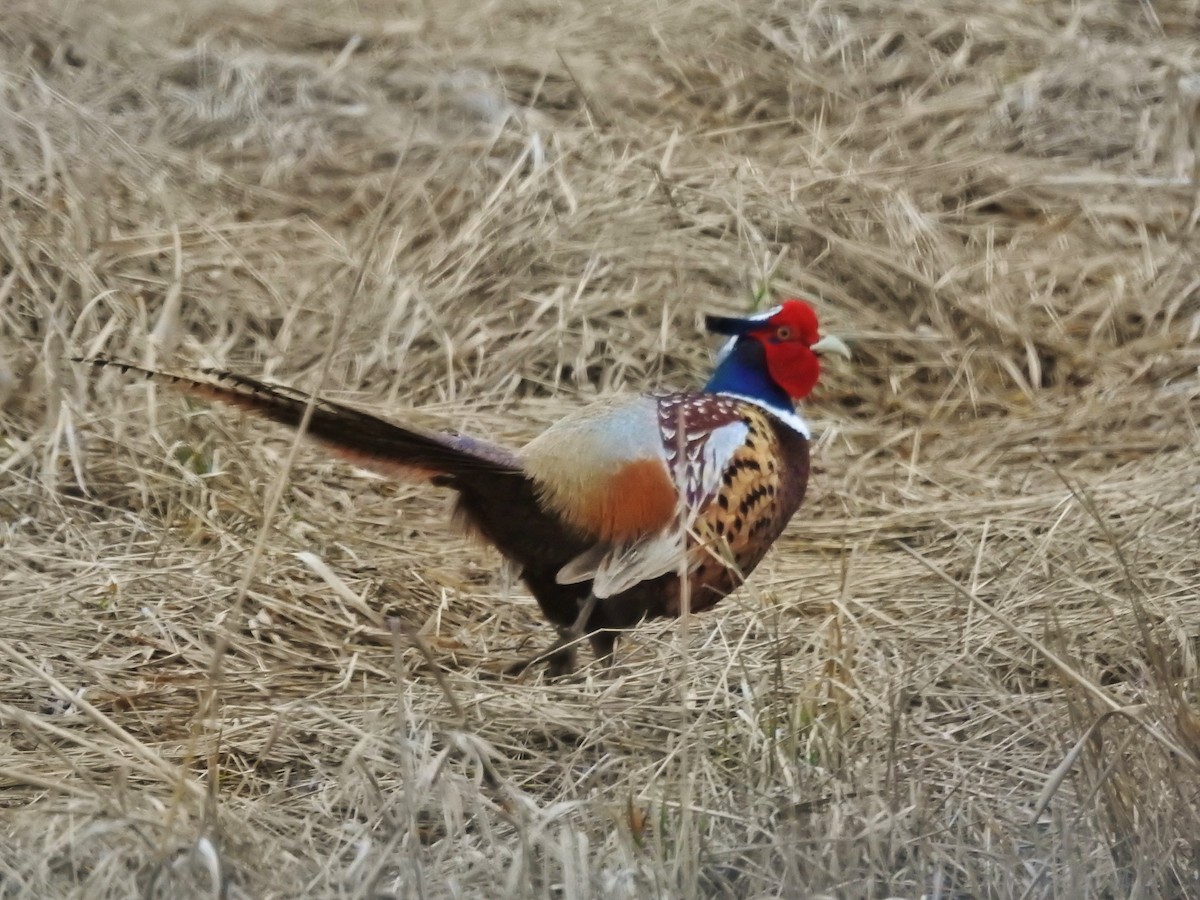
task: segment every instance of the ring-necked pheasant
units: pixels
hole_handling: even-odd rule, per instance
[[[850,354],[845,344],[834,336],[819,337],[816,313],[802,300],[789,300],[765,313],[742,318],[707,316],[707,329],[731,338],[720,351],[713,375],[701,391],[620,397],[591,405],[555,424],[518,451],[458,433],[438,433],[397,425],[340,404],[317,400],[307,434],[355,464],[384,474],[429,482],[458,491],[454,518],[510,559],[547,618],[560,629],[561,639],[544,655],[554,673],[572,670],[578,638],[587,635],[598,658],[609,659],[618,633],[643,619],[681,614],[685,552],[690,610],[705,611],[738,587],[761,560],[803,500],[809,471],[808,427],[793,406],[812,391],[819,378],[821,353]],[[104,358],[77,360],[164,379],[191,395],[226,402],[288,426],[299,426],[309,397],[304,393],[211,368],[188,374],[154,371]]]

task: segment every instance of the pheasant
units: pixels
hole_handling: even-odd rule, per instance
[[[818,382],[822,353],[850,356],[847,346],[832,334],[820,338],[816,314],[806,302],[793,298],[766,312],[746,317],[706,316],[707,330],[727,337],[709,382],[699,391],[624,396],[595,403],[556,423],[518,451],[460,433],[428,431],[392,423],[341,404],[316,399],[306,434],[355,465],[388,475],[431,483],[457,492],[454,519],[512,562],[560,638],[547,652],[509,668],[515,672],[535,661],[546,661],[551,675],[573,671],[578,643],[586,635],[597,658],[610,661],[618,634],[644,620],[706,610],[737,588],[762,559],[803,500],[809,472],[809,427],[793,408]],[[75,360],[166,380],[193,396],[228,403],[284,425],[299,427],[310,399],[305,393],[223,371],[204,368],[188,374],[150,370],[103,357]]]

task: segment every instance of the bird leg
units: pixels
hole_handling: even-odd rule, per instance
[[[574,622],[568,627],[560,629],[560,636],[547,650],[533,657],[518,662],[506,668],[505,673],[511,675],[519,674],[532,665],[543,662],[547,663],[547,672],[552,678],[572,673],[575,668],[578,644],[585,635],[585,629],[597,602],[597,598],[594,593],[590,593],[580,606],[579,612]],[[603,658],[611,657],[611,641]],[[593,634],[592,645],[597,645]]]
[[[594,592],[589,591],[588,598],[580,605],[580,609],[576,619],[570,627],[566,630],[566,634],[572,635],[576,641],[583,636],[585,628],[597,603],[597,598]]]
[[[591,632],[588,637],[595,657],[605,669],[610,669],[613,665],[614,650],[617,641],[618,633],[611,629],[603,629]]]

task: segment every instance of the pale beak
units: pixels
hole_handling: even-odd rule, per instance
[[[826,335],[810,347],[813,352],[819,354],[837,354],[842,356],[848,360],[852,358],[850,348],[839,338],[832,335]]]

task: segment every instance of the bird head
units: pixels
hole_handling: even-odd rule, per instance
[[[817,384],[820,374],[820,355],[834,353],[850,358],[850,351],[845,343],[833,335],[820,336],[816,313],[808,303],[799,299],[790,299],[765,312],[746,317],[706,316],[706,327],[711,332],[728,335],[731,339],[718,357],[718,370],[728,360],[738,356],[740,365],[764,364],[771,381],[793,401],[806,397]]]

